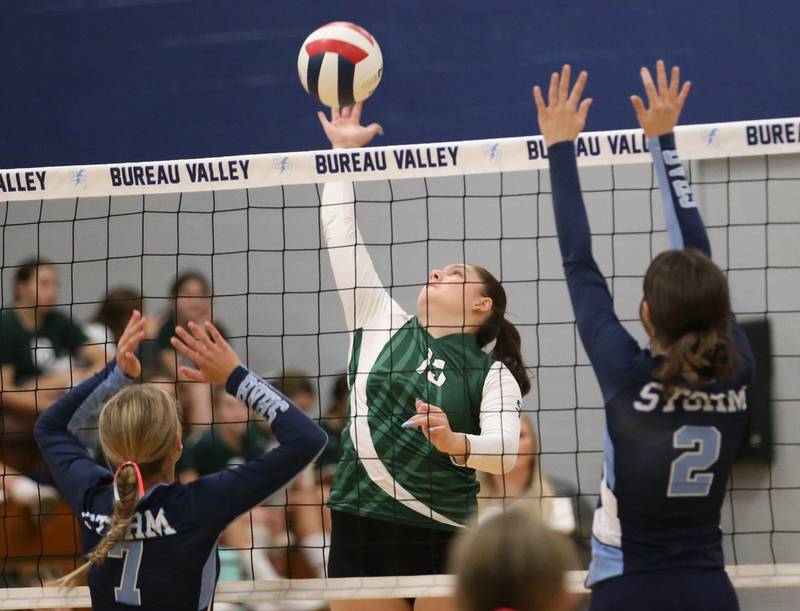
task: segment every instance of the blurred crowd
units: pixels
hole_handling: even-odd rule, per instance
[[[0,453],[2,520],[27,516],[32,530],[43,540],[42,529],[61,502],[32,439],[36,417],[69,388],[79,383],[115,356],[115,345],[134,309],[143,310],[142,294],[130,287],[111,287],[88,322],[76,322],[68,309],[57,305],[60,287],[58,267],[44,260],[30,260],[18,265],[13,282],[13,304],[0,312],[0,368],[3,376],[0,397]],[[325,503],[340,454],[340,438],[348,418],[348,386],[345,374],[332,380],[313,378],[301,371],[288,369],[272,374],[260,372],[301,408],[318,418],[330,441],[318,460],[289,486],[231,524],[221,536],[222,580],[319,577],[324,576],[327,547],[330,543],[330,513]],[[184,449],[176,475],[184,483],[259,456],[275,443],[264,421],[222,388],[188,381],[179,374],[181,359],[169,344],[176,324],[212,320],[212,292],[206,276],[192,271],[179,275],[172,284],[167,307],[159,312],[149,312],[148,340],[142,343],[143,381],[160,384],[179,399],[184,427]],[[548,478],[541,472],[536,430],[523,411],[520,449],[515,468],[505,475],[480,474],[480,519],[496,514],[516,500],[534,504],[549,528],[579,540],[580,518],[591,514],[591,508],[577,507],[578,492],[569,485]],[[7,543],[3,585],[39,585],[41,580],[73,566],[74,558],[50,565],[41,556],[36,563],[15,562]],[[97,461],[105,465],[97,434],[97,413],[81,421],[74,431]],[[318,389],[322,381],[331,391],[318,403]],[[47,546],[44,541],[37,554],[45,557]],[[214,320],[225,336],[225,321]]]

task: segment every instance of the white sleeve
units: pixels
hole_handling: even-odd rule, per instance
[[[355,213],[355,197],[352,182],[327,183],[323,188],[321,215],[322,228],[336,284],[343,306],[347,325],[350,330],[367,327],[369,322],[393,314],[407,315],[389,295],[382,284],[356,224]]]
[[[484,383],[480,414],[480,435],[466,435],[470,443],[470,454],[465,466],[481,471],[498,474],[509,472],[515,464],[519,447],[520,427],[521,392],[518,384],[507,367],[497,361],[488,372]]]

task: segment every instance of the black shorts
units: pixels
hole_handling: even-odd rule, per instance
[[[410,526],[332,510],[332,529],[330,554],[328,562],[328,577],[354,577],[443,574],[447,572],[448,551],[451,542],[457,533],[453,531]]]
[[[677,569],[642,573],[636,573],[613,578],[597,583],[592,589],[590,611],[640,611],[645,608],[649,611],[740,611],[735,591],[725,571],[721,569]]]

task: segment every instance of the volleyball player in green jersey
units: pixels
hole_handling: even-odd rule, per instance
[[[333,523],[329,576],[336,577],[445,573],[448,542],[477,509],[475,469],[500,474],[513,468],[519,443],[521,398],[530,388],[520,352],[520,335],[505,317],[506,295],[500,283],[484,268],[459,263],[432,271],[418,298],[418,315],[408,314],[383,287],[356,226],[354,189],[351,183],[335,183],[324,186],[321,211],[322,227],[332,268],[352,337],[349,362],[350,419],[342,434],[343,451],[329,497]],[[319,117],[334,148],[365,146],[381,128],[376,124],[360,126],[361,105],[340,110],[333,108],[330,122],[321,112]],[[496,340],[491,355],[481,349]],[[391,608],[388,600],[374,608]],[[407,601],[394,601],[408,609]],[[354,609],[352,601],[341,608]]]

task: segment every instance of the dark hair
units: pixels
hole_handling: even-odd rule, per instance
[[[283,372],[282,376],[273,382],[273,386],[289,398],[291,398],[299,394],[311,394],[316,395],[316,391],[310,379],[303,371],[288,369]]]
[[[188,271],[179,275],[171,286],[170,293],[171,297],[175,298],[179,296],[179,292],[182,286],[187,282],[192,281],[196,281],[202,284],[205,289],[210,293],[210,286],[208,281],[202,273],[198,271]]]
[[[729,336],[729,325],[732,318],[728,285],[724,274],[706,255],[696,250],[672,251],[661,252],[650,264],[644,280],[644,300],[648,303],[654,339],[666,352],[664,363],[655,371],[655,376],[663,385],[663,397],[670,397],[677,386],[703,387],[718,379],[731,379],[737,371],[738,356]]]
[[[16,291],[16,285],[21,284],[28,283],[35,275],[39,267],[48,266],[54,266],[52,262],[43,258],[29,258],[19,264],[15,273],[13,282],[14,286],[15,299],[17,298]]]
[[[530,506],[517,504],[459,534],[450,551],[450,572],[455,574],[457,607],[464,611],[490,611],[505,608],[521,611],[554,611],[562,607],[567,590],[566,571],[577,565],[574,547],[566,536],[549,528]]]
[[[339,403],[344,401],[347,399],[349,392],[347,374],[342,374],[337,376],[332,387],[330,399],[334,402]]]
[[[500,282],[485,268],[478,266],[472,266],[477,273],[483,285],[485,296],[492,299],[492,310],[477,332],[476,338],[480,347],[484,347],[494,340],[495,345],[490,354],[497,360],[505,364],[519,385],[523,396],[531,390],[531,384],[524,365],[521,352],[521,338],[515,326],[505,318],[507,303],[506,293]]]
[[[134,309],[142,309],[142,299],[140,294],[132,288],[122,287],[110,290],[98,308],[93,318],[93,322],[100,323],[110,329],[115,341],[119,340],[129,320]]]

